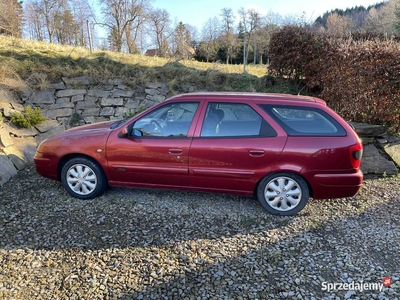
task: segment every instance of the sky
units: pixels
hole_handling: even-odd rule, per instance
[[[233,13],[237,13],[240,8],[254,8],[262,14],[266,14],[270,11],[277,13],[282,16],[299,16],[304,15],[307,22],[311,22],[326,12],[337,8],[342,9],[351,8],[357,6],[362,6],[366,7],[378,3],[385,2],[388,0],[336,0],[332,1],[324,0],[154,0],[151,5],[155,8],[165,9],[169,12],[172,21],[182,22],[196,27],[199,31],[209,19],[215,17],[220,17],[221,10],[224,8],[231,8]]]

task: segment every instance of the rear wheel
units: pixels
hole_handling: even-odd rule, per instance
[[[278,173],[276,174],[272,174],[267,176],[262,179],[257,189],[257,197],[262,206],[270,213],[276,215],[295,215],[303,209],[307,203],[309,198],[309,189],[307,184],[301,176],[289,173]]]
[[[107,187],[106,178],[103,171],[99,165],[88,158],[82,157],[75,157],[66,162],[61,171],[61,181],[65,189],[74,197],[81,199],[91,199],[102,195]]]

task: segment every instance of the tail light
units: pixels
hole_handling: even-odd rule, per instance
[[[353,168],[359,168],[360,165],[363,152],[363,147],[361,142],[360,142],[355,145],[354,145],[349,148],[350,156],[350,161]]]

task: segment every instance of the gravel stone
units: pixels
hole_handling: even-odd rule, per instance
[[[111,188],[101,197],[91,200],[80,200],[70,197],[59,183],[39,176],[30,165],[2,186],[0,193],[0,299],[287,299],[400,299],[400,245],[400,178],[366,178],[359,194],[350,198],[327,200],[310,200],[305,209],[296,216],[288,217],[273,216],[264,211],[255,199],[229,195],[172,191],[120,188]],[[385,276],[392,278],[393,284],[380,290],[323,290],[324,284],[381,284]]]

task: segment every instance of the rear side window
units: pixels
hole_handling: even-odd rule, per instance
[[[207,111],[204,119],[201,133],[201,137],[273,137],[277,135],[275,131],[270,124],[259,115],[253,108],[246,104],[236,103],[227,103],[225,102],[221,103],[213,102],[208,104]]]
[[[317,108],[290,106],[268,105],[260,105],[286,132],[289,136],[345,136],[346,132],[342,126],[337,121],[324,111]]]

